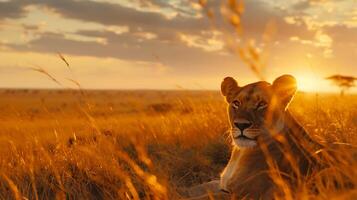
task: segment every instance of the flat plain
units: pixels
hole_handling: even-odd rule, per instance
[[[172,199],[179,198],[176,189],[192,186],[218,178],[220,172],[228,161],[231,148],[226,110],[226,103],[218,91],[154,91],[46,90],[8,90],[2,89],[0,96],[0,199]],[[315,138],[329,144],[336,143],[357,146],[357,96],[350,94],[343,95],[304,93],[299,92],[295,97],[289,109],[309,133]],[[356,172],[357,162],[345,165],[336,164],[336,169],[347,174],[352,181],[348,187],[326,186],[325,194],[305,191],[303,195],[312,199],[349,199],[356,196],[357,177]],[[347,155],[352,152],[342,152]]]

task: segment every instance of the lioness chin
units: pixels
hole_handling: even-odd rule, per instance
[[[321,146],[312,140],[303,128],[296,122],[287,109],[297,90],[296,81],[294,77],[290,75],[284,75],[277,78],[272,84],[262,81],[250,84],[240,87],[234,79],[230,77],[225,78],[221,85],[221,91],[228,104],[228,113],[231,130],[231,136],[233,143],[233,148],[229,162],[221,174],[220,185],[221,189],[232,194],[235,198],[262,199],[271,199],[275,196],[284,193],[281,183],[292,192],[297,183],[304,176],[308,175],[316,164],[316,160],[312,152]]]

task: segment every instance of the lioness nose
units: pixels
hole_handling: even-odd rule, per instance
[[[244,129],[248,128],[253,124],[250,122],[246,122],[242,123],[234,123],[236,127],[240,129],[240,130],[242,133]]]

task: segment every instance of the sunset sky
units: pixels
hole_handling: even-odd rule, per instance
[[[285,73],[289,73],[296,76],[301,90],[327,92],[339,90],[323,78],[335,74],[357,76],[357,0],[312,0],[308,1],[286,0],[245,0],[242,21],[244,38],[239,38],[222,14],[227,1],[208,1],[207,7],[214,15],[213,19],[206,16],[205,11],[196,1],[189,0],[8,0],[0,0],[0,88],[47,88],[76,87],[69,79],[77,80],[84,88],[105,89],[219,89],[220,82],[226,76],[234,76],[240,85],[259,80],[248,66],[242,62],[238,54],[232,52],[228,41],[233,38],[239,44],[243,45],[244,41],[255,40],[259,50],[268,46],[266,64],[263,73],[269,82],[275,77]],[[262,37],[268,24],[274,24],[274,31],[268,44],[262,42]],[[62,86],[57,84],[44,75],[30,68],[43,68],[61,82]],[[61,53],[70,64],[70,70],[59,57],[57,52]]]

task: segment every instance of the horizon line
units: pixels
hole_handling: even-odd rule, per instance
[[[23,90],[44,91],[71,91],[69,90],[80,91],[82,90],[87,91],[205,91],[220,92],[220,90],[218,89],[208,89],[200,88],[202,89],[184,88],[173,88],[169,89],[149,88],[60,88],[50,87],[52,88],[41,87],[31,88],[33,87],[28,88],[24,87],[0,87],[0,91],[9,90],[14,90],[14,91],[19,90]],[[297,93],[321,94],[340,94],[340,92],[338,91],[313,91],[297,90]],[[352,91],[345,93],[348,94],[357,94],[357,91]]]

